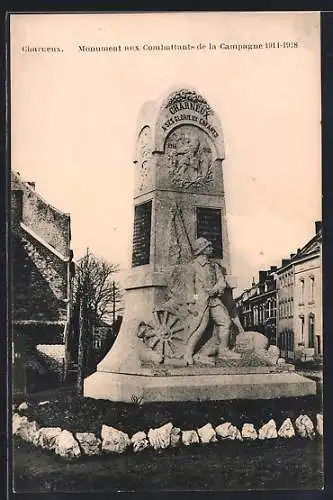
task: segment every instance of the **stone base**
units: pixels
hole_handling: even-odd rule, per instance
[[[99,399],[106,399],[119,402],[134,402],[140,400],[145,403],[150,402],[201,401],[210,400],[257,399],[272,399],[286,397],[298,397],[316,394],[316,382],[292,372],[257,374],[259,373],[230,375],[225,374],[173,376],[156,376],[120,374],[98,371],[84,380],[84,396]]]
[[[237,375],[260,374],[272,373],[293,372],[295,371],[295,366],[285,362],[283,365],[263,366],[217,366],[211,366],[195,364],[190,366],[174,366],[165,364],[157,365],[151,364],[150,366],[147,364],[140,367],[140,371],[136,372],[127,372],[127,374],[151,376],[166,376],[168,377],[173,376],[216,375]]]

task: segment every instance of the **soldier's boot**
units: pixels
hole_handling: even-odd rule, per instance
[[[216,327],[216,331],[219,339],[218,354],[218,358],[221,359],[240,359],[241,355],[233,350],[230,350],[228,346],[229,342],[229,326],[225,325],[219,325],[217,326]]]

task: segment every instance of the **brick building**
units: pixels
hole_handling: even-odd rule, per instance
[[[276,311],[277,295],[275,273],[277,268],[273,266],[268,270],[263,270],[259,271],[259,278],[257,282],[254,279],[251,288],[245,290],[236,300],[237,307],[240,319],[244,327],[245,331],[257,331],[266,335],[269,339],[271,344],[275,344],[276,340]]]
[[[37,345],[46,345],[53,346],[51,351],[57,351],[58,361],[66,358],[65,347],[71,309],[71,288],[72,252],[70,248],[71,235],[69,214],[63,213],[44,200],[35,190],[35,183],[23,181],[18,173],[13,172],[11,182],[11,246],[12,318],[14,361],[22,368],[17,375],[17,384],[26,388],[35,386],[38,373],[47,379],[48,368],[46,355],[39,357]],[[42,349],[45,353],[48,349]]]
[[[322,277],[321,254],[322,238],[321,221],[316,221],[315,226],[315,236],[301,248],[287,258],[282,259],[280,267],[271,267],[269,271],[259,271],[259,278],[258,282],[253,281],[251,288],[244,291],[236,300],[239,316],[245,330],[252,330],[262,332],[270,339],[270,343],[279,345],[281,352],[281,356],[290,360],[300,359],[309,360],[322,356],[323,347],[322,342]]]

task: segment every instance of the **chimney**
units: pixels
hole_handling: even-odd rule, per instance
[[[322,228],[322,221],[316,221],[315,224],[315,234],[319,234],[318,233]]]
[[[297,254],[299,254],[301,250],[299,247],[297,250]]]
[[[277,266],[270,266],[270,272],[272,273],[277,271]]]
[[[262,283],[264,282],[267,276],[267,271],[260,270],[259,273],[259,282]]]
[[[281,267],[283,267],[289,264],[290,260],[291,259],[282,259]]]
[[[255,284],[255,279],[253,276],[252,281],[252,287],[255,286],[256,282]]]
[[[293,259],[294,258],[296,254],[295,253],[291,253],[290,255],[290,259]]]

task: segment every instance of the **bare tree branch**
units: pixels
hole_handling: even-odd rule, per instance
[[[76,268],[74,288],[74,295],[76,302],[84,294],[88,309],[95,321],[102,320],[112,313],[117,312],[122,308],[120,306],[122,295],[119,284],[115,279],[115,275],[119,270],[119,266],[108,262],[95,256],[91,253],[87,252],[85,256],[78,260],[76,264]]]

